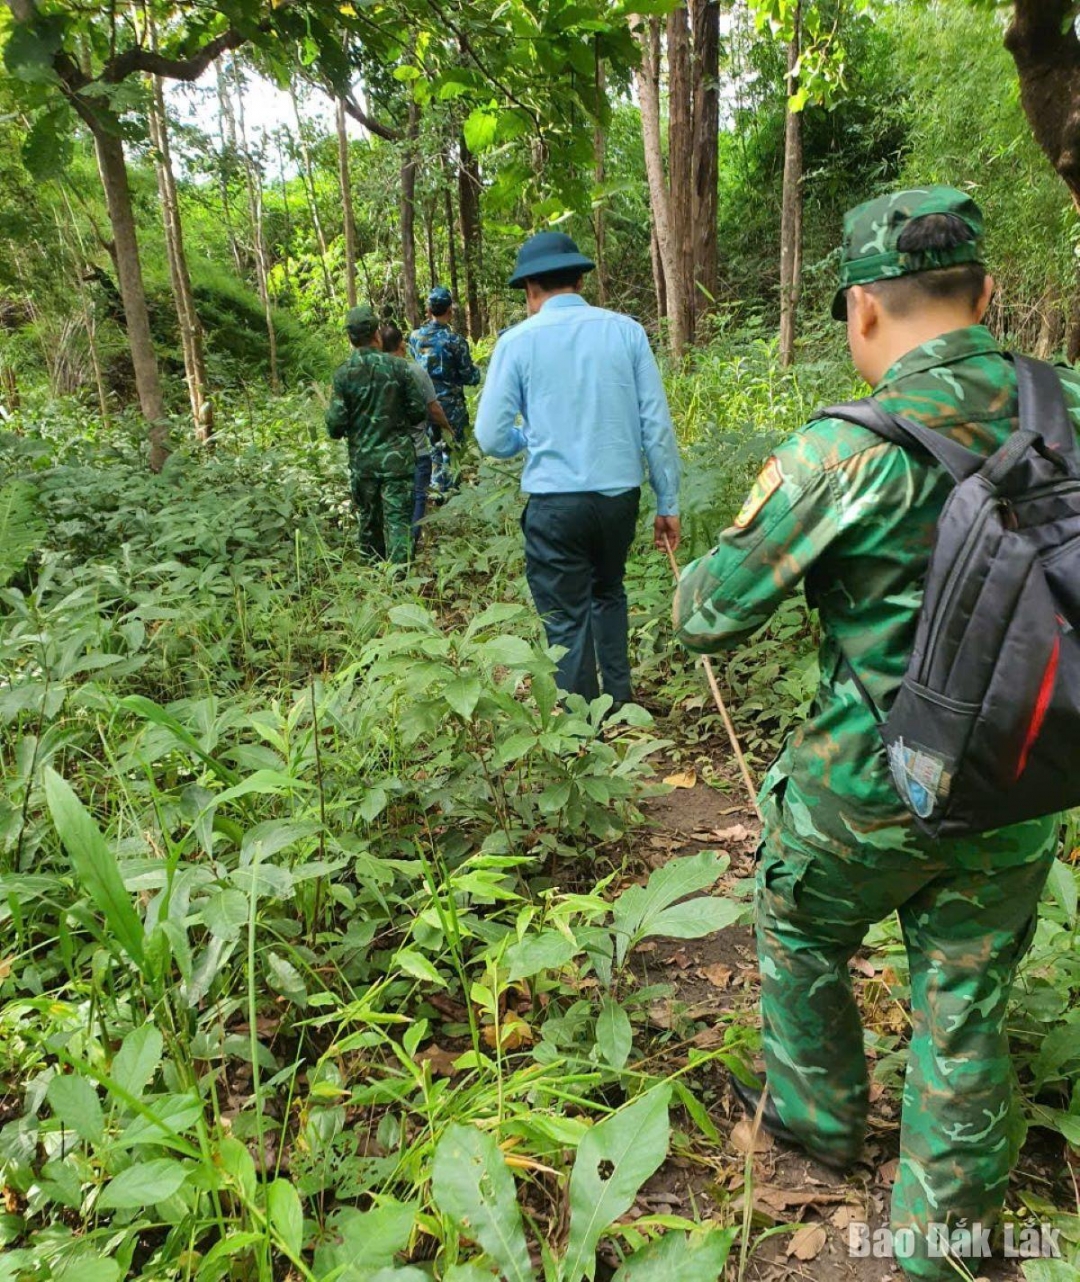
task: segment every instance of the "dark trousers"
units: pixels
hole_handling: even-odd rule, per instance
[[[628,604],[623,582],[627,556],[636,530],[640,493],[638,488],[613,498],[593,492],[532,495],[521,518],[525,539],[527,581],[544,625],[549,646],[565,647],[566,652],[558,662],[557,682],[561,690],[593,699],[600,694],[597,672],[599,666],[604,692],[620,703],[632,700],[628,642]]]
[[[421,534],[420,523],[425,516],[432,475],[432,458],[430,453],[425,456],[418,457],[415,467],[413,501],[412,535],[414,549],[419,545]]]

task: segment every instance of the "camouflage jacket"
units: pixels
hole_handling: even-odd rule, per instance
[[[473,362],[467,339],[442,322],[432,319],[412,333],[409,339],[409,345],[414,357],[426,370],[433,382],[437,397],[450,419],[452,410],[465,411],[464,387],[479,385],[480,372]]]
[[[943,469],[850,423],[828,418],[809,425],[787,441],[766,464],[744,506],[712,553],[689,566],[680,579],[674,607],[678,638],[691,650],[718,651],[731,646],[766,622],[781,600],[804,580],[808,601],[818,609],[822,631],[819,690],[808,719],[788,740],[763,785],[763,796],[776,792],[784,823],[814,844],[851,858],[867,847],[916,855],[924,847],[893,787],[875,722],[851,676],[850,664],[877,706],[887,710],[904,674],[913,641],[936,523],[952,485]],[[1018,425],[1014,368],[984,326],[950,332],[909,352],[890,369],[874,393],[884,407],[940,431],[979,453],[991,454]],[[1044,838],[1048,820],[1001,831],[997,845],[980,837],[980,857],[1003,862],[1013,854]],[[1060,371],[1071,411],[1080,433],[1080,374]]]
[[[354,475],[404,475],[414,471],[416,456],[412,436],[413,425],[426,418],[427,406],[407,363],[371,347],[363,347],[353,351],[348,361],[335,371],[331,399],[325,418],[328,433],[334,439],[347,438],[350,470]]]

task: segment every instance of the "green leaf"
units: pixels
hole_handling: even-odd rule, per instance
[[[98,1209],[136,1209],[154,1205],[169,1198],[179,1190],[187,1175],[187,1169],[177,1161],[169,1158],[134,1164],[117,1175],[103,1191],[96,1204]]]
[[[660,936],[682,939],[694,939],[713,933],[734,924],[746,911],[744,905],[725,898],[700,896],[670,908],[656,915],[639,937]]]
[[[388,616],[391,623],[400,628],[417,628],[430,632],[440,631],[432,614],[418,603],[409,603],[391,608]]]
[[[91,1144],[100,1144],[104,1133],[104,1121],[102,1109],[95,1087],[90,1080],[76,1073],[52,1077],[46,1092],[46,1098],[53,1112],[66,1127]]]
[[[1025,1282],[1080,1282],[1080,1268],[1061,1260],[1049,1259],[1041,1259],[1024,1262],[1021,1266]]]
[[[596,1264],[596,1247],[604,1231],[630,1208],[640,1187],[661,1166],[667,1153],[669,1137],[668,1107],[671,1089],[661,1085],[594,1126],[581,1140],[569,1184],[570,1222],[568,1250],[560,1276],[562,1282],[579,1282],[583,1276],[593,1280]]]
[[[392,1266],[395,1256],[407,1247],[416,1214],[415,1206],[390,1201],[372,1210],[361,1212],[349,1207],[340,1208],[331,1215],[328,1226],[330,1237],[319,1244],[314,1253],[314,1273],[319,1278],[334,1273],[335,1282],[370,1282],[370,1273]]]
[[[739,1231],[736,1226],[722,1229],[710,1229],[690,1234],[683,1232],[670,1232],[634,1254],[616,1273],[613,1282],[715,1282],[722,1276],[731,1246]]]
[[[119,700],[120,706],[167,730],[211,769],[222,781],[231,786],[240,782],[237,773],[205,751],[194,737],[173,715],[145,696],[131,695]]]
[[[463,134],[469,150],[476,154],[485,151],[495,142],[498,130],[498,115],[483,108],[474,108],[463,124]]]
[[[233,888],[219,888],[212,893],[203,905],[201,912],[202,920],[213,936],[225,941],[232,941],[238,938],[243,927],[247,924],[249,912],[247,897],[240,891]]]
[[[108,845],[96,825],[66,781],[47,766],[44,771],[45,794],[49,810],[58,833],[70,857],[77,879],[104,917],[108,927],[130,957],[141,967],[144,960],[144,935],[143,924],[132,906],[131,899],[123,884],[115,854]]]
[[[120,1275],[120,1266],[115,1259],[83,1257],[74,1259],[53,1275],[59,1282],[118,1282]]]
[[[481,650],[488,663],[501,665],[510,668],[530,668],[536,661],[536,656],[531,646],[524,639],[509,635],[492,639],[482,644]]]
[[[566,937],[560,930],[548,929],[537,935],[527,936],[507,949],[502,962],[508,969],[507,982],[511,983],[533,976],[542,971],[559,969],[570,961],[578,950],[573,940]]]
[[[271,988],[300,1006],[306,1005],[307,999],[306,985],[298,970],[285,958],[273,951],[267,953],[268,977]]]
[[[448,683],[444,690],[443,695],[451,709],[466,721],[471,719],[483,690],[482,684],[477,678],[468,676],[458,678]]]
[[[73,142],[70,130],[70,117],[66,111],[52,111],[37,118],[23,142],[21,152],[22,162],[31,177],[40,182],[60,177],[69,165],[73,155]]]
[[[714,851],[702,851],[696,855],[671,860],[653,873],[645,887],[633,886],[624,891],[614,905],[613,921],[617,939],[616,963],[621,966],[631,945],[653,932],[652,925],[658,915],[682,898],[713,885],[729,865],[728,858]]]
[[[409,975],[424,982],[430,983],[440,987],[446,987],[447,983],[429,959],[414,950],[406,948],[398,951],[394,959],[394,965]]]
[[[357,806],[358,813],[365,822],[372,823],[387,807],[389,800],[387,792],[381,787],[377,786],[368,789]]]
[[[154,1025],[144,1024],[127,1035],[113,1061],[109,1076],[115,1084],[136,1098],[140,1098],[144,1090],[153,1078],[161,1062],[163,1047],[162,1035]]]
[[[632,1027],[628,1016],[620,1004],[609,997],[603,1001],[596,1023],[596,1038],[601,1054],[614,1069],[621,1070],[625,1065],[631,1052],[633,1039]]]
[[[478,1265],[471,1263],[453,1265],[444,1276],[443,1282],[497,1282],[490,1270],[485,1269]]]
[[[23,567],[28,559],[45,538],[46,527],[36,508],[37,492],[33,486],[23,480],[12,480],[0,488],[0,587],[6,586]]]
[[[408,83],[419,79],[422,73],[418,67],[410,65],[405,65],[394,68],[392,74],[395,80]]]
[[[437,1146],[432,1169],[432,1187],[434,1199],[439,1209],[453,1220],[460,1231],[479,1244],[509,1282],[532,1282],[533,1275],[513,1179],[493,1136],[473,1126],[451,1123]]]
[[[288,1180],[278,1179],[270,1184],[267,1190],[267,1208],[270,1224],[289,1253],[294,1257],[299,1257],[303,1246],[303,1213],[300,1197],[294,1186]]]
[[[1065,911],[1067,919],[1071,923],[1077,919],[1078,900],[1077,874],[1073,867],[1056,858],[1052,864],[1047,884],[1050,891]]]

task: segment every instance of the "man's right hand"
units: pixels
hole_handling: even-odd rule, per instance
[[[680,519],[676,516],[657,516],[654,525],[654,540],[656,548],[665,552],[669,547],[672,552],[676,551],[680,545],[681,531]]]

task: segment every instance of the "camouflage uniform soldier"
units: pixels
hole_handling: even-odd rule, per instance
[[[430,293],[428,299],[428,321],[410,335],[409,345],[415,359],[424,367],[431,378],[439,401],[453,430],[457,443],[461,444],[469,424],[469,418],[463,387],[479,385],[481,373],[473,363],[467,339],[450,328],[453,302],[450,291],[438,285]]]
[[[1056,850],[1059,822],[1053,816],[967,840],[929,840],[916,832],[893,787],[883,748],[860,686],[883,712],[897,690],[911,651],[932,538],[952,482],[938,465],[846,422],[828,418],[805,427],[769,458],[741,512],[712,553],[687,567],[674,603],[678,637],[692,650],[718,652],[758,629],[801,580],[821,620],[820,687],[810,718],[790,738],[761,788],[765,822],[757,880],[757,928],[767,1084],[766,1126],[832,1166],[847,1167],[860,1152],[869,1102],[863,1036],[847,965],[871,924],[898,911],[910,963],[913,1027],[904,1092],[900,1166],[893,1193],[892,1218],[896,1251],[909,1277],[944,1282],[958,1275],[940,1247],[950,1229],[990,1225],[1002,1206],[1015,1153],[1010,1055],[1003,1020],[1016,969],[1032,939],[1038,901]],[[846,321],[853,360],[882,405],[989,456],[1018,425],[1014,368],[982,323],[993,285],[982,264],[982,216],[964,193],[941,187],[895,193],[847,214],[834,317]],[[1073,419],[1080,431],[1080,376],[1061,372]],[[759,1097],[738,1083],[735,1092],[746,1107]]]
[[[413,484],[416,456],[411,433],[412,425],[426,417],[427,406],[405,362],[380,351],[378,318],[371,306],[363,305],[349,311],[345,325],[354,350],[349,360],[335,371],[331,401],[326,413],[326,426],[331,439],[347,438],[351,491],[358,517],[358,541],[362,553],[370,557],[404,563],[410,554]]]

